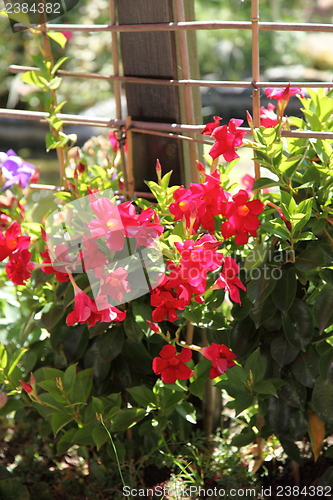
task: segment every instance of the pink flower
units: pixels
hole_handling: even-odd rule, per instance
[[[47,274],[51,274],[55,273],[56,275],[56,279],[60,282],[66,282],[70,279],[67,273],[61,272],[57,270],[53,267],[53,263],[51,260],[48,248],[47,247],[45,251],[40,253],[40,254],[43,259],[43,263],[42,261],[43,266],[41,268],[43,272]],[[67,254],[67,248],[65,244],[61,244],[56,246],[56,249],[58,249],[58,255],[59,257],[61,253],[65,251],[66,251]]]
[[[221,213],[229,221],[222,223],[221,230],[222,234],[225,239],[235,236],[235,243],[238,245],[243,245],[247,243],[248,239],[248,232],[252,237],[257,237],[257,230],[260,224],[260,222],[257,216],[264,210],[264,204],[259,200],[248,201],[249,199],[248,193],[244,190],[240,190],[237,194],[232,197],[232,201],[227,202],[223,205]]]
[[[301,88],[291,88],[289,83],[284,89],[280,89],[268,88],[265,90],[265,94],[268,98],[272,99],[276,99],[278,101],[286,103],[285,107],[289,101],[291,96],[295,95],[299,95],[299,97],[304,98],[304,94]]]
[[[122,321],[126,318],[126,313],[117,309],[116,307],[109,305],[105,296],[99,296],[97,303],[79,288],[75,284],[74,280],[71,279],[74,289],[75,296],[74,299],[74,310],[66,317],[66,324],[69,326],[79,323],[83,324],[88,323],[89,327],[93,326],[98,322],[103,322]]]
[[[230,162],[239,157],[239,156],[236,152],[235,148],[241,146],[243,143],[243,139],[247,131],[237,130],[237,129],[243,122],[243,120],[231,119],[228,125],[221,126],[214,129],[211,135],[216,141],[210,150],[209,153],[212,158],[215,159],[222,154],[226,161]]]
[[[6,266],[6,272],[9,278],[14,284],[19,285],[25,285],[25,281],[32,275],[29,271],[35,269],[35,263],[29,261],[32,255],[27,249],[18,249],[10,255],[10,259]]]
[[[213,342],[209,347],[203,348],[201,350],[201,354],[212,362],[212,366],[210,370],[210,378],[213,379],[217,377],[226,372],[226,370],[234,366],[235,364],[233,360],[237,357],[228,347],[223,344],[220,345]]]
[[[214,289],[224,289],[229,292],[229,296],[234,302],[241,303],[240,297],[240,293],[239,289],[246,291],[246,288],[241,281],[238,275],[240,269],[235,260],[232,257],[228,256],[224,258],[223,268],[221,273],[219,277],[212,287]]]
[[[16,250],[24,250],[28,248],[30,243],[30,236],[21,236],[21,228],[19,224],[15,221],[8,227],[5,233],[0,233],[0,261],[2,261],[9,256]]]
[[[272,104],[268,102],[268,109],[267,109],[263,106],[260,107],[260,125],[266,128],[271,128],[276,126],[279,122],[278,117],[274,111],[274,109],[277,107]]]
[[[222,118],[218,116],[213,116],[214,122],[210,122],[206,124],[202,132],[200,133],[203,135],[211,135],[214,129],[218,127]]]
[[[101,295],[108,295],[114,300],[120,303],[123,301],[123,295],[131,291],[130,285],[126,280],[128,273],[125,269],[119,267],[114,271],[110,273],[106,278],[101,288]]]
[[[192,359],[192,351],[189,349],[183,348],[180,353],[177,353],[176,348],[171,345],[165,345],[160,352],[160,357],[154,357],[152,364],[152,368],[155,374],[160,374],[163,382],[168,383],[175,383],[177,379],[182,380],[187,380],[193,375],[194,371],[184,364]]]

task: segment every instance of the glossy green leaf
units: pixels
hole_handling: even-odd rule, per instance
[[[271,187],[277,186],[281,186],[281,184],[280,182],[267,177],[262,177],[258,179],[257,179],[254,184],[253,186],[253,190],[261,189],[265,189]]]
[[[137,403],[145,408],[151,405],[156,405],[157,401],[156,400],[156,396],[153,392],[153,391],[144,386],[139,386],[128,389],[127,390],[133,398]]]
[[[333,348],[331,345],[330,348],[320,357],[319,364],[319,371],[322,378],[326,384],[330,382],[333,382]]]
[[[67,415],[63,413],[54,413],[52,417],[51,423],[54,436],[56,436],[61,429],[67,424],[73,420],[73,419],[72,415]]]
[[[255,431],[245,431],[233,437],[231,444],[232,446],[241,447],[245,446],[255,441],[257,436],[254,432]]]
[[[286,403],[282,399],[272,396],[265,401],[267,405],[267,411],[265,416],[265,420],[266,424],[274,430],[275,434],[279,436],[283,432],[288,428],[289,420],[291,412],[291,407]]]
[[[266,300],[259,305],[259,306],[252,309],[250,313],[251,318],[255,324],[256,328],[257,328],[264,323],[269,320],[274,316],[276,312],[276,308],[272,300],[271,296],[268,296]]]
[[[289,343],[295,348],[304,350],[311,340],[314,334],[313,319],[309,308],[303,300],[296,298],[293,303],[286,316],[282,318],[284,332]]]
[[[117,456],[120,463],[123,463],[125,459],[126,453],[126,449],[124,445],[121,441],[114,441],[114,446],[116,450]],[[112,445],[108,443],[107,448],[107,453],[110,459],[116,461],[117,461],[114,449]]]
[[[247,378],[247,374],[243,367],[239,365],[235,365],[230,369],[228,369],[226,373],[229,381],[234,384],[237,385],[241,386],[246,385]]]
[[[294,376],[300,383],[306,387],[312,388],[318,375],[319,371],[319,357],[315,349],[311,348],[304,353],[302,351],[297,357],[293,363],[292,368],[292,372]]]
[[[76,370],[77,364],[73,364],[67,368],[64,374],[63,380],[63,384],[64,390],[68,393],[70,392],[74,385],[76,377]]]
[[[326,285],[320,292],[317,297],[314,306],[314,316],[316,321],[319,328],[319,333],[322,334],[324,330],[333,324],[333,287],[330,285]]]
[[[264,367],[259,348],[257,348],[247,359],[244,367],[249,376],[251,372],[252,376],[252,379],[254,383],[256,383],[262,380],[264,373]]]
[[[47,31],[47,35],[59,45],[62,48],[66,47],[67,39],[63,33],[59,32]]]
[[[77,428],[71,428],[62,435],[57,443],[57,454],[60,455],[64,454],[73,444],[73,438],[77,431]]]
[[[92,387],[93,378],[94,370],[93,368],[89,368],[81,371],[77,373],[76,378],[73,389],[73,402],[78,403],[76,402],[84,403],[86,402],[90,394]]]
[[[283,334],[277,337],[271,342],[271,346],[270,348],[272,357],[280,366],[284,366],[292,362],[297,356],[299,352],[299,349],[292,347]]]
[[[142,339],[143,335],[143,333],[141,329],[138,324],[137,324],[134,316],[131,312],[127,312],[127,315],[124,321],[124,330],[127,337],[133,342],[140,343]]]
[[[102,446],[108,441],[109,441],[109,437],[104,427],[95,426],[92,432],[92,437],[96,446],[98,451],[99,451]]]
[[[136,408],[124,408],[118,412],[112,420],[111,431],[112,433],[122,431],[130,428],[145,417],[146,413],[146,409]]]
[[[266,266],[263,268],[258,268],[258,278],[252,278],[250,282],[247,285],[247,291],[248,295],[257,308],[271,293],[276,285],[276,280],[272,276],[270,268]]]
[[[256,383],[252,386],[253,391],[254,391],[260,395],[261,394],[267,395],[265,394],[273,395],[277,397],[277,392],[276,388],[273,383],[268,380],[263,380]]]
[[[186,402],[181,403],[183,404],[176,405],[176,410],[184,419],[192,424],[196,424],[197,422],[196,411],[192,403]]]
[[[231,333],[230,340],[231,344],[230,346],[232,350],[236,355],[238,360],[248,356],[259,342],[259,333],[258,335],[254,324],[251,319],[248,317],[243,320],[236,322]]]
[[[297,283],[296,273],[293,267],[286,269],[282,269],[282,273],[280,278],[276,281],[276,285],[272,293],[271,297],[275,306],[284,313],[288,311],[292,304],[296,295]]]
[[[307,412],[301,409],[294,409],[290,416],[289,424],[289,428],[291,435],[295,441],[302,439],[307,432],[308,432],[309,424],[307,416]]]
[[[98,336],[95,342],[100,356],[103,361],[111,361],[119,355],[122,350],[124,339],[124,332],[122,327],[113,327],[111,330]],[[142,335],[141,329],[140,334]]]
[[[291,406],[295,408],[304,409],[306,398],[306,388],[296,380],[292,375],[283,380],[285,383],[279,390],[278,395],[287,403]]]
[[[319,376],[315,382],[312,394],[312,400],[313,410],[324,423],[328,426],[333,426],[333,382],[325,383],[325,381]]]
[[[304,272],[310,271],[319,267],[323,266],[325,263],[325,255],[322,248],[320,246],[312,244],[312,246],[309,246],[302,252],[297,256],[294,264],[297,270]]]
[[[283,448],[288,457],[295,462],[299,463],[300,464],[302,462],[300,454],[300,451],[298,447],[295,443],[291,441],[286,439],[280,438],[280,441]]]
[[[8,478],[0,480],[0,498],[3,500],[31,500],[29,492],[26,486],[22,485],[19,481],[13,478]]]

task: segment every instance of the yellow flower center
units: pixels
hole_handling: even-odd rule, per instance
[[[249,211],[249,208],[245,205],[242,206],[238,208],[238,213],[240,216],[244,216],[244,217],[248,215]]]

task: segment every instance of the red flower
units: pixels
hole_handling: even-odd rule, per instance
[[[29,262],[32,255],[27,249],[19,249],[10,255],[10,261],[6,265],[6,271],[9,278],[16,285],[24,285],[26,280],[32,275],[29,271],[35,268],[35,263]]]
[[[210,122],[205,125],[205,127],[201,133],[203,135],[211,135],[214,129],[218,127],[222,118],[218,116],[213,116],[214,122]]]
[[[108,295],[115,301],[119,303],[123,303],[123,294],[131,291],[130,285],[126,280],[128,273],[126,270],[120,267],[113,272],[109,273],[104,282],[101,288],[101,295]]]
[[[221,225],[221,231],[224,238],[227,239],[235,235],[235,243],[238,245],[243,245],[247,243],[248,239],[248,232],[252,237],[257,237],[257,230],[260,224],[260,222],[257,216],[264,210],[264,206],[262,202],[258,200],[249,201],[249,196],[245,190],[240,190],[237,194],[232,197],[233,201],[227,202],[223,204],[221,214],[229,220]]]
[[[180,353],[177,353],[176,348],[171,345],[165,345],[160,352],[160,357],[154,357],[152,364],[152,368],[155,374],[160,374],[163,382],[168,383],[175,383],[177,379],[182,380],[187,380],[193,375],[194,371],[184,364],[192,359],[192,351],[189,349],[183,348]]]
[[[126,313],[117,309],[116,307],[109,305],[105,296],[99,296],[96,302],[92,299],[76,285],[74,281],[70,278],[74,287],[75,298],[74,301],[74,310],[66,317],[66,323],[69,327],[76,323],[80,323],[83,324],[88,323],[89,327],[93,326],[98,322],[103,322],[122,321],[126,318]]]
[[[161,328],[160,327],[158,324],[148,320],[146,320],[146,321],[150,328],[154,333],[159,333],[161,332]]]
[[[166,316],[168,321],[173,322],[178,319],[177,310],[184,310],[187,304],[183,298],[179,298],[176,291],[170,290],[166,290],[163,286],[159,286],[153,290],[150,296],[150,302],[152,306],[156,308],[152,313],[152,318],[155,323],[162,322]]]
[[[24,250],[28,248],[30,243],[30,236],[21,236],[21,227],[15,220],[8,228],[5,233],[0,233],[0,261],[2,261],[10,255],[16,250]]]
[[[279,122],[278,117],[274,111],[274,109],[277,107],[272,104],[268,102],[268,106],[267,109],[263,106],[260,107],[260,125],[266,128],[270,128],[275,127],[278,123]]]
[[[274,99],[288,103],[291,96],[299,94],[298,95],[302,98],[304,98],[304,93],[303,93],[301,88],[291,88],[289,83],[284,89],[280,89],[268,88],[265,90],[265,94],[268,98],[273,99]]]
[[[210,156],[214,159],[221,155],[222,155],[226,161],[230,162],[239,157],[234,148],[241,146],[243,142],[243,139],[247,131],[237,130],[237,129],[243,122],[243,120],[231,119],[228,125],[221,126],[214,129],[211,135],[216,141],[212,147],[209,152]]]
[[[51,274],[55,273],[56,275],[56,279],[60,282],[66,282],[70,279],[69,278],[68,274],[66,273],[61,272],[55,269],[52,264],[53,264],[50,257],[48,248],[47,247],[45,251],[40,253],[40,254],[43,259],[43,263],[42,261],[43,266],[41,268],[43,272],[47,274]],[[56,248],[61,247],[67,251],[67,249],[66,245],[62,244],[56,246]]]
[[[110,130],[108,135],[109,141],[112,147],[114,153],[117,153],[119,150],[120,152],[120,143],[117,136],[117,132],[116,131],[112,131]],[[124,138],[124,150],[126,154],[127,152],[127,144],[125,136]]]
[[[21,380],[18,381],[21,383],[21,384],[24,390],[29,394],[33,392],[33,388],[30,383],[25,382]]]
[[[234,366],[235,364],[233,360],[237,357],[228,347],[223,344],[220,345],[213,342],[209,347],[203,348],[201,350],[201,354],[212,362],[212,366],[210,370],[210,378],[213,379],[217,377],[226,372],[226,370]]]
[[[224,258],[223,268],[221,273],[219,277],[212,287],[214,289],[226,289],[229,293],[230,298],[235,302],[241,303],[239,289],[247,290],[241,281],[238,275],[240,268],[232,257],[228,256]]]

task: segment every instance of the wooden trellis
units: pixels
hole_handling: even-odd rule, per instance
[[[144,143],[136,137],[149,137],[148,145],[159,140],[177,143],[176,153],[171,159],[171,163],[178,157],[179,164],[174,165],[181,173],[178,180],[188,183],[196,180],[196,166],[195,161],[198,157],[197,145],[201,143],[211,143],[198,135],[203,127],[198,121],[193,105],[193,90],[199,87],[229,87],[252,88],[254,126],[258,128],[260,121],[260,89],[267,87],[284,87],[289,83],[297,87],[322,88],[332,88],[332,82],[260,82],[259,56],[260,50],[260,31],[282,31],[333,32],[333,24],[259,22],[259,0],[251,0],[251,18],[248,22],[224,21],[186,21],[184,5],[192,4],[194,0],[159,0],[159,5],[164,7],[158,17],[162,16],[164,22],[155,22],[148,14],[152,1],[156,6],[156,0],[142,0],[140,4],[141,14],[135,8],[136,0],[109,0],[110,10],[110,25],[84,25],[66,24],[66,31],[110,32],[113,67],[113,75],[57,70],[58,76],[91,79],[101,79],[113,82],[116,105],[116,116],[111,119],[64,114],[58,114],[65,124],[113,128],[126,127],[128,133],[129,149],[126,162],[123,154],[124,175],[129,196],[133,195],[135,187],[141,186],[140,180],[135,179],[137,155],[133,155],[133,145],[142,147]],[[188,35],[192,30],[222,30],[231,29],[248,30],[252,31],[252,81],[211,81],[194,78],[190,62],[191,58]],[[163,43],[168,43],[169,59],[173,57],[173,63],[177,62],[173,45],[176,33],[182,72],[176,71],[170,76],[170,68],[164,68],[157,74],[151,73],[148,66],[142,62],[148,53],[142,54],[136,63],[138,68],[141,64],[148,69],[144,76],[138,75],[135,71],[127,76],[121,73],[121,66],[119,62],[119,36],[121,40],[123,65],[126,74],[131,72],[128,55],[128,40],[138,40],[134,35],[144,34],[143,43],[149,44],[149,40],[158,41],[158,35],[168,34]],[[151,120],[145,116],[141,119],[133,103],[133,95],[138,99],[147,92],[143,89],[153,89],[159,99],[174,97],[176,89],[183,91],[183,105],[186,113],[182,115],[173,101],[173,113],[163,121],[156,120],[156,116]],[[0,109],[0,117],[7,117],[43,121],[47,118],[47,113]],[[333,139],[333,133],[309,131],[282,131],[283,136],[305,137]],[[123,117],[121,109],[121,92],[124,84],[127,100],[134,112],[128,111],[134,116]],[[189,144],[189,169],[179,155],[181,141]],[[12,65],[8,69],[13,73],[40,70],[33,67]],[[49,24],[45,26],[54,31],[62,31],[65,27],[61,24]],[[256,179],[260,176],[259,164],[254,163]],[[142,12],[149,17],[142,22]],[[251,129],[244,128],[249,134]],[[178,118],[170,122],[171,117]],[[159,92],[159,87],[165,91]],[[174,19],[168,18],[172,15]],[[121,22],[117,24],[116,19]]]

